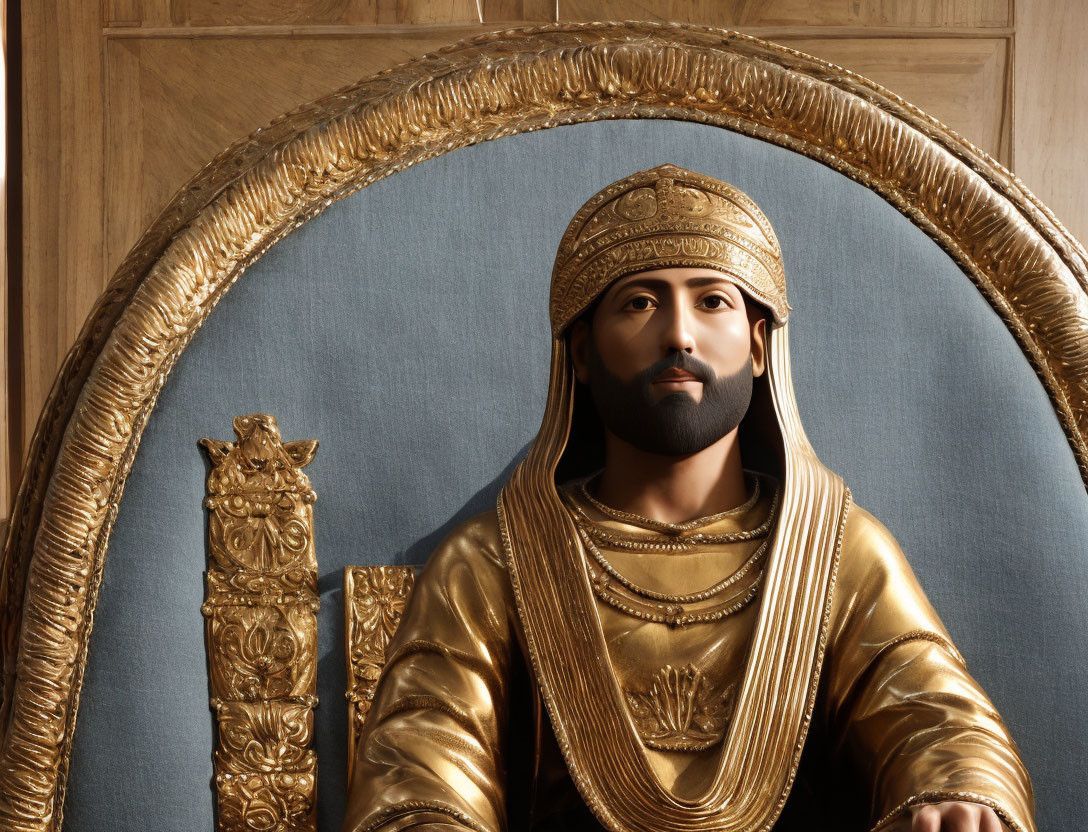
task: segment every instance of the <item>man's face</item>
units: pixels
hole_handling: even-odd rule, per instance
[[[619,437],[648,452],[676,455],[696,453],[735,429],[748,407],[753,377],[763,374],[765,361],[765,321],[726,275],[710,269],[685,267],[655,270],[629,275],[616,281],[602,296],[590,322],[578,321],[571,332],[572,355],[577,379],[589,385],[604,425]]]

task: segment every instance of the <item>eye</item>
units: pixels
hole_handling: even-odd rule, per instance
[[[698,305],[706,309],[715,311],[732,307],[732,303],[728,298],[721,294],[711,294],[702,299]]]
[[[638,295],[626,301],[625,308],[634,311],[648,311],[655,306],[653,299],[645,295]]]

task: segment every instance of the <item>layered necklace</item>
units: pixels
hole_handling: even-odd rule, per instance
[[[567,502],[586,552],[591,556],[587,564],[592,587],[596,596],[609,605],[639,619],[677,627],[718,620],[743,609],[757,596],[764,572],[764,561],[779,500],[777,485],[767,519],[756,528],[721,534],[707,534],[696,530],[722,518],[743,513],[755,506],[760,496],[760,480],[755,476],[752,496],[743,505],[718,514],[681,524],[665,523],[608,507],[594,498],[583,483],[579,488],[582,497],[607,517],[653,530],[653,534],[631,538],[620,535],[603,528],[593,521],[580,506],[568,497]],[[701,547],[762,539],[764,541],[735,571],[703,590],[680,594],[660,592],[643,587],[620,573],[606,557],[600,547],[646,554],[691,552]]]

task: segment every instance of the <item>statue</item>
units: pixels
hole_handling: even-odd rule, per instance
[[[723,182],[668,164],[618,180],[590,199],[574,217],[560,243],[551,285],[552,363],[546,412],[536,440],[490,512],[465,522],[439,547],[423,571],[394,641],[357,749],[344,830],[675,830],[911,829],[1034,832],[1031,785],[1013,741],[932,609],[890,532],[853,501],[843,481],[819,462],[802,429],[791,387],[785,278],[780,247],[767,218],[747,196]]]

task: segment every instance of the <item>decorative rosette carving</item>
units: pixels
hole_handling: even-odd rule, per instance
[[[282,443],[274,416],[255,414],[234,419],[237,442],[202,439],[211,461],[205,505],[209,512],[209,564],[204,605],[212,703],[217,715],[218,735],[214,760],[220,832],[316,829],[316,756],[312,748],[313,712],[316,705],[317,565],[313,542],[312,506],[316,496],[301,468],[314,458],[317,440]]]
[[[223,698],[250,702],[268,699],[295,698],[310,695],[315,688],[316,644],[312,638],[314,616],[309,606],[293,602],[280,606],[253,606],[217,605],[212,607],[208,622],[210,642],[216,647],[209,659],[213,688]]]

